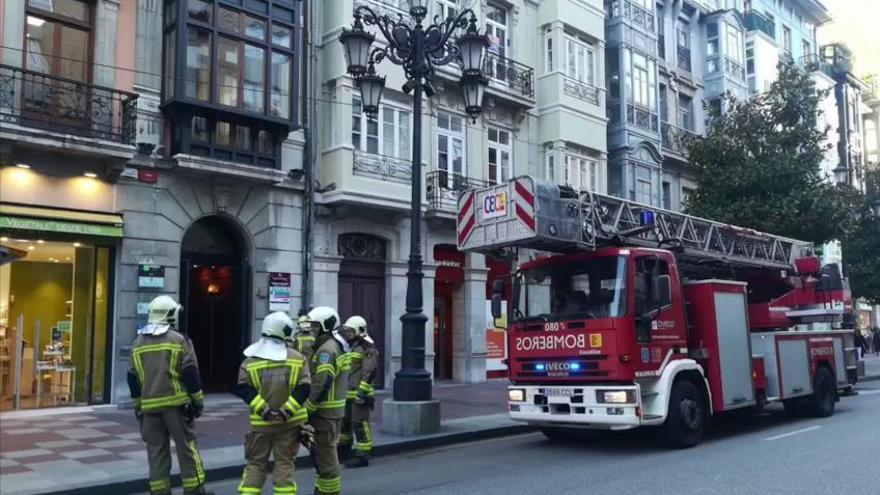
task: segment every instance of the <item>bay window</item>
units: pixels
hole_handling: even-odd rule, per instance
[[[382,155],[407,160],[411,159],[410,144],[410,127],[411,113],[407,110],[400,109],[387,105],[381,105],[377,117],[368,117],[362,114],[362,103],[359,97],[354,97],[352,107],[352,143],[355,149],[369,154]]]
[[[597,160],[578,153],[572,153],[565,156],[565,176],[567,185],[569,185],[580,191],[590,191],[595,190],[598,184],[597,173]]]
[[[656,86],[655,62],[643,54],[629,50],[624,50],[624,61],[626,73],[626,81],[628,100],[638,106],[653,110],[656,105]]]
[[[591,85],[595,85],[595,49],[587,42],[577,37],[567,35],[565,38],[566,48],[566,75],[571,78],[583,83]]]

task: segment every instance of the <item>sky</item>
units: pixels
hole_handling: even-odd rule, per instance
[[[819,36],[820,43],[843,42],[852,50],[855,58],[855,74],[861,77],[871,74],[880,74],[880,0],[823,0],[833,18],[832,22],[820,27]]]

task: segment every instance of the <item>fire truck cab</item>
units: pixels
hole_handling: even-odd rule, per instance
[[[512,419],[540,426],[550,438],[565,436],[573,428],[615,430],[658,425],[668,445],[683,447],[698,444],[712,415],[743,408],[760,408],[771,402],[782,402],[789,414],[831,415],[841,392],[848,392],[853,365],[852,331],[844,329],[847,311],[852,309],[846,282],[833,267],[821,267],[805,243],[660,210],[616,198],[572,191],[523,176],[509,183],[464,193],[459,202],[459,248],[518,257],[522,261],[513,278],[508,318],[509,413]],[[500,312],[503,287],[496,287],[492,312]]]

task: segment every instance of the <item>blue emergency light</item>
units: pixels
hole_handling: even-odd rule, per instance
[[[640,222],[641,226],[655,225],[655,212],[651,210],[641,210],[640,215]]]
[[[571,362],[569,367],[571,371],[576,371],[580,370],[580,364],[577,362]]]
[[[543,371],[546,369],[546,365],[543,363],[539,363],[535,365],[535,369],[538,371]]]

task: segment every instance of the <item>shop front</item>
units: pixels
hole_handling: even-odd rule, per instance
[[[453,342],[455,333],[453,328],[455,320],[454,309],[454,300],[456,292],[460,289],[464,281],[464,268],[465,258],[464,253],[458,251],[454,245],[439,244],[434,247],[433,259],[436,267],[434,287],[434,377],[438,380],[453,380]]]
[[[122,236],[122,219],[121,215],[0,202],[0,297],[0,410],[22,409],[107,403],[110,399],[110,353],[113,330],[114,259],[117,242]]]

